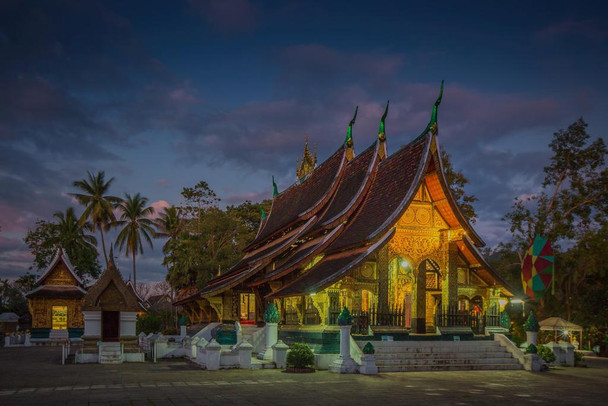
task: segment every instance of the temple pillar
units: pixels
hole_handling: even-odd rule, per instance
[[[458,301],[458,247],[456,242],[449,242],[448,251],[448,257],[447,266],[445,270],[442,286],[442,307],[444,309]]]
[[[424,261],[417,267],[417,272],[415,271],[415,276],[412,291],[412,296],[411,301],[412,305],[411,312],[411,332],[419,334],[426,334],[426,267]]]
[[[488,313],[490,311],[494,310],[494,308],[498,315],[500,312],[500,296],[501,288],[489,288],[489,305],[488,307],[484,309],[484,313]]]
[[[378,289],[378,313],[388,313],[389,303],[389,251],[388,246],[385,246],[378,251],[377,260]]]

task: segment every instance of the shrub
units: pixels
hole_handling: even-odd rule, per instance
[[[537,332],[540,330],[540,326],[535,316],[533,311],[531,311],[528,318],[524,324],[524,330],[528,332]]]
[[[264,317],[264,321],[267,323],[279,323],[280,321],[280,315],[278,309],[275,304],[274,301],[271,301],[266,310],[263,317]]]
[[[143,332],[146,334],[152,333],[160,331],[162,323],[162,319],[156,314],[152,313],[145,313],[137,318],[136,326],[136,330],[137,334]]]
[[[348,325],[352,325],[353,323],[353,318],[350,312],[346,306],[344,306],[344,307],[340,314],[339,315],[337,320],[339,325],[343,326]]]
[[[531,344],[526,348],[525,353],[530,354],[537,354],[538,350],[538,348],[533,344]]]
[[[375,350],[371,342],[369,342],[363,347],[362,352],[367,355],[371,355],[375,353]]]
[[[539,355],[548,365],[556,360],[556,358],[553,352],[549,347],[541,345],[539,345],[537,349],[537,355]]]
[[[577,364],[583,361],[584,360],[584,356],[582,352],[580,351],[574,351],[575,364]]]
[[[304,368],[310,365],[314,365],[314,355],[312,351],[306,344],[298,343],[294,343],[291,347],[289,352],[288,352],[286,361],[288,366],[296,368]]]

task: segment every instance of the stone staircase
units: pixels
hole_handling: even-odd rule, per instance
[[[123,362],[121,346],[120,342],[105,342],[100,344],[101,345],[100,354],[100,364],[119,364]]]
[[[439,371],[490,370],[520,370],[524,367],[497,341],[405,341],[382,342],[374,342],[376,363],[379,372]],[[362,347],[367,343],[358,344]]]

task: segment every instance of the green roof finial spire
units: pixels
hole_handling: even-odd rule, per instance
[[[444,80],[442,80],[440,89],[440,93],[433,107],[431,118],[429,123],[427,127],[434,135],[436,135],[438,131],[437,116],[438,107],[440,104],[442,99],[444,84]]]
[[[352,147],[353,145],[352,132],[352,128],[355,123],[358,110],[358,106],[356,106],[356,109],[353,117],[348,126],[347,133],[345,140],[345,145],[348,147]]]
[[[264,219],[265,221],[266,215],[264,208],[259,209],[261,210],[261,218],[262,222]]]
[[[274,176],[272,176],[273,190],[273,198],[278,196],[279,194],[277,184],[276,184]]]
[[[386,140],[385,125],[385,120],[387,116],[389,107],[390,100],[388,100],[386,105],[385,110],[381,118],[381,119],[378,132],[378,138],[381,142]]]

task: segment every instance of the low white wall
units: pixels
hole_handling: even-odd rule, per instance
[[[136,336],[136,330],[137,312],[120,312],[120,337],[129,336]],[[85,334],[86,336],[86,331]]]
[[[83,311],[84,321],[84,336],[94,336],[101,337],[101,311]]]

